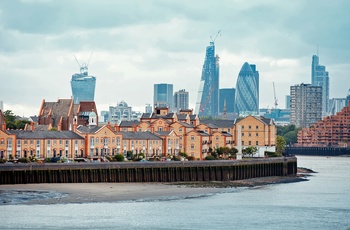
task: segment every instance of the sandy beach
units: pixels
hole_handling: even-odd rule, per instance
[[[101,202],[117,202],[130,201],[151,200],[176,199],[205,196],[227,191],[236,187],[247,187],[262,186],[270,184],[283,183],[289,183],[307,180],[304,174],[299,174],[298,176],[292,177],[266,177],[235,181],[213,182],[199,182],[163,183],[73,183],[51,184],[28,184],[0,185],[0,205],[15,204],[39,204],[78,203]]]

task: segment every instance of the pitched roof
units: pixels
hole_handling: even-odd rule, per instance
[[[142,140],[162,140],[162,138],[152,133],[147,131],[148,132],[122,132],[118,134],[122,134],[124,140],[125,139]]]
[[[118,125],[121,127],[132,127],[133,125],[137,125],[136,126],[140,124],[140,121],[120,121],[122,122]]]
[[[83,137],[71,131],[38,131],[18,130],[8,130],[9,133],[14,134],[16,135],[17,139],[84,139]]]
[[[161,136],[167,136],[173,131],[158,131],[156,132],[155,133]]]
[[[198,117],[197,116],[195,113],[194,115],[190,115],[190,120],[194,120]]]
[[[95,133],[103,127],[104,126],[98,126],[94,125],[90,126],[85,126],[79,125],[77,128],[77,129],[80,133],[91,134]]]
[[[201,123],[208,125],[210,124],[216,126],[218,128],[232,128],[235,124],[235,120],[200,120],[200,124]]]
[[[180,122],[177,123],[179,123],[187,128],[193,128],[194,126],[185,122],[178,121]]]
[[[188,114],[178,114],[177,117],[178,115],[178,120],[187,120],[187,118]]]
[[[151,118],[152,114],[153,113],[143,113],[141,116],[141,118]]]
[[[73,101],[73,99],[58,99],[58,101],[56,102],[44,102],[40,116],[47,116],[50,114],[52,115],[53,121],[52,125],[53,127],[57,127],[58,121],[59,123],[61,117],[67,117],[71,105]]]
[[[196,132],[200,135],[205,136],[209,136],[211,135],[203,131],[199,130],[196,130],[198,131],[194,131]]]

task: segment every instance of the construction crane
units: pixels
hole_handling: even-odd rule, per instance
[[[214,44],[215,41],[218,36],[218,35],[222,35],[220,34],[221,30],[219,30],[214,38],[214,40],[212,36],[210,36],[211,42],[209,43]]]
[[[274,97],[274,109],[277,110],[278,102],[278,98],[277,100],[275,89],[275,85],[273,81],[273,85]]]

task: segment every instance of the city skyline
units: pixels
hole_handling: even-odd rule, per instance
[[[153,84],[164,82],[174,85],[174,89],[185,89],[192,95],[189,107],[194,110],[204,58],[204,49],[218,30],[222,30],[215,42],[216,53],[220,58],[220,77],[219,88],[234,88],[240,68],[245,62],[257,64],[260,74],[260,107],[273,107],[274,100],[272,81],[276,86],[276,92],[280,108],[285,108],[284,99],[291,85],[311,82],[310,62],[312,55],[318,54],[322,65],[326,66],[330,76],[330,98],[341,98],[347,95],[350,82],[347,70],[350,66],[349,46],[348,42],[350,20],[346,13],[350,3],[346,1],[338,1],[334,3],[327,1],[310,2],[296,1],[286,3],[277,1],[223,1],[219,4],[208,2],[166,2],[161,1],[145,2],[101,1],[97,2],[61,1],[0,1],[0,29],[1,35],[0,42],[0,101],[3,101],[5,110],[12,110],[15,114],[29,116],[38,114],[42,100],[55,101],[59,98],[71,98],[70,78],[79,68],[74,58],[74,54],[80,62],[86,62],[93,50],[88,73],[97,77],[95,99],[98,111],[107,110],[109,106],[124,100],[137,111],[144,111],[145,104],[153,102]]]

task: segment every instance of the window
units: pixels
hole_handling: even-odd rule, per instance
[[[231,131],[229,127],[228,129],[228,133],[232,132]]]
[[[27,145],[28,141],[26,140],[24,140],[24,145]]]
[[[256,136],[259,136],[259,133],[256,133]]]
[[[242,126],[241,129],[244,129],[244,126]]]
[[[65,142],[65,147],[68,148],[69,141],[67,139]]]
[[[59,140],[59,144],[62,145],[63,141],[62,143],[62,140]]]
[[[251,145],[251,141],[249,141],[248,143],[249,147]]]
[[[50,147],[51,143],[51,140],[47,140],[47,147]]]
[[[241,133],[241,136],[244,136],[244,133]]]
[[[249,133],[248,136],[251,137],[251,133]]]
[[[195,137],[193,136],[191,136],[191,141],[194,141],[195,139]]]
[[[96,137],[96,144],[100,143],[99,142],[99,138]]]
[[[37,140],[36,143],[36,147],[39,148],[40,148],[40,140]]]
[[[1,139],[0,142],[1,145],[4,145],[4,139]]]
[[[257,147],[259,144],[259,142],[257,140],[256,143]]]
[[[194,149],[194,144],[191,144],[191,149]]]
[[[58,144],[57,143],[57,140],[54,140],[54,145]]]
[[[216,136],[216,141],[219,141],[219,136]]]
[[[98,148],[96,148],[95,151],[95,155],[98,156]]]
[[[162,127],[158,127],[158,131],[163,131],[163,128]]]
[[[244,146],[244,141],[242,141],[242,146]]]
[[[249,124],[248,129],[251,129],[251,126]]]
[[[256,126],[256,129],[260,128],[258,127],[260,126]]]
[[[179,130],[179,132],[182,132],[182,127],[180,127]]]

